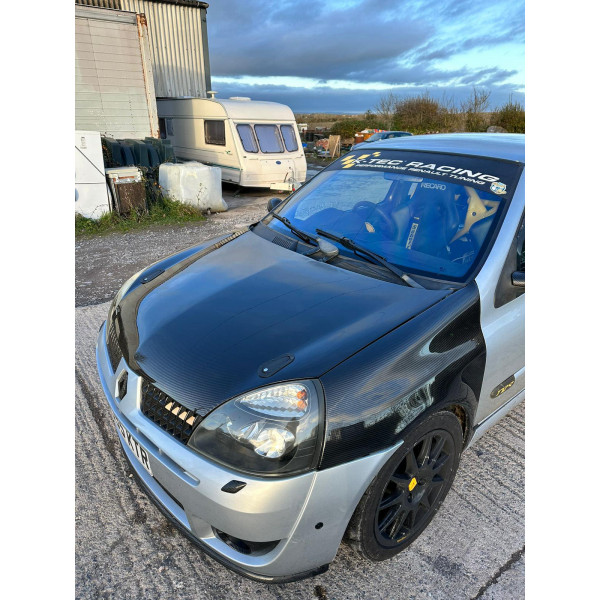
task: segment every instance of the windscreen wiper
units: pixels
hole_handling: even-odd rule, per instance
[[[297,228],[285,217],[283,217],[276,213],[271,213],[271,216],[278,220],[288,227],[294,234],[307,243],[310,243],[317,246],[318,250],[310,253],[309,255],[319,251],[321,252],[322,256],[321,261],[326,262],[337,256],[340,250],[335,246],[327,241],[311,235]]]
[[[311,243],[318,246],[319,244],[317,238],[308,234],[301,230],[297,228],[285,217],[283,217],[278,214],[273,212],[271,216],[275,218],[281,222],[287,227],[298,237],[307,243]]]
[[[360,253],[364,255],[383,266],[400,278],[408,285],[412,287],[425,289],[424,287],[418,283],[411,277],[407,274],[381,256],[357,244],[352,240],[346,237],[341,237],[323,230],[317,228],[316,233],[340,244],[346,248],[352,250],[355,254]]]

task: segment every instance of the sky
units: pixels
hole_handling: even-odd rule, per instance
[[[248,96],[255,100],[268,100],[288,104],[296,113],[311,112],[359,113],[373,108],[379,99],[389,91],[400,97],[410,96],[427,91],[434,97],[451,98],[458,104],[470,94],[474,86],[490,91],[490,109],[502,104],[511,97],[524,103],[524,0],[489,0],[484,4],[470,0],[210,0],[207,16],[212,85],[218,97]]]

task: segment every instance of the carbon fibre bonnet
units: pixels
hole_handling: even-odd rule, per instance
[[[192,263],[149,291],[141,301],[137,310],[137,330],[139,343],[136,349],[127,348],[126,355],[134,356],[140,370],[155,382],[156,386],[185,406],[206,413],[229,398],[250,389],[278,381],[319,376],[376,339],[432,305],[448,294],[447,290],[435,291],[411,288],[375,279],[316,261],[271,243],[249,231]],[[293,356],[293,361],[270,378],[260,377],[260,366],[285,354]]]

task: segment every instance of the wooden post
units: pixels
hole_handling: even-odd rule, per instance
[[[341,155],[341,135],[329,135],[329,148],[330,158],[334,158]]]

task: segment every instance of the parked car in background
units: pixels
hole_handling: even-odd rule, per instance
[[[410,136],[414,135],[410,132],[402,131],[384,131],[382,132],[377,132],[371,135],[368,139],[363,142],[353,145],[351,149],[359,148],[366,144],[370,144],[371,143],[388,139]]]
[[[524,135],[453,134],[382,140],[339,158],[284,201],[273,199],[264,218],[248,227],[177,253],[131,276],[115,297],[98,337],[96,352],[100,379],[113,414],[122,447],[142,487],[179,529],[211,556],[241,574],[265,582],[287,582],[323,572],[334,559],[343,536],[365,558],[375,561],[391,558],[414,542],[432,520],[455,479],[462,452],[525,397],[524,339],[525,259]]]

